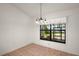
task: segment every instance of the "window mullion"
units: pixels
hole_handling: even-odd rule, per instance
[[[50,26],[50,41],[52,39],[51,36],[52,35],[51,32],[51,23]]]
[[[53,41],[54,39],[54,27],[53,28]],[[52,25],[54,26],[54,24]]]

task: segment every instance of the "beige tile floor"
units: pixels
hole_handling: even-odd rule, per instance
[[[33,44],[30,44],[28,45],[13,51],[8,53],[2,56],[75,56],[72,54],[61,51],[49,48],[35,44],[31,43]]]

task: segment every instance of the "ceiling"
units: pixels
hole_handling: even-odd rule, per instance
[[[69,10],[77,8],[79,8],[79,4],[77,3],[43,3],[42,6],[43,15],[47,15],[48,14],[62,11]],[[18,3],[14,4],[10,4],[13,6],[17,8],[23,12],[28,14],[29,16],[34,17],[39,17],[40,8],[39,10],[40,4],[38,3]]]

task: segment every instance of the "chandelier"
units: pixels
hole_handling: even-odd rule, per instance
[[[36,23],[40,25],[45,24],[47,24],[46,18],[45,20],[42,16],[42,3],[40,3],[40,17],[36,19]]]

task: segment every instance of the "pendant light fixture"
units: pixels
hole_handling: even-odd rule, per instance
[[[42,15],[42,3],[40,3],[40,17],[36,19],[36,23],[40,25],[48,23],[45,21],[47,20],[43,18]]]

